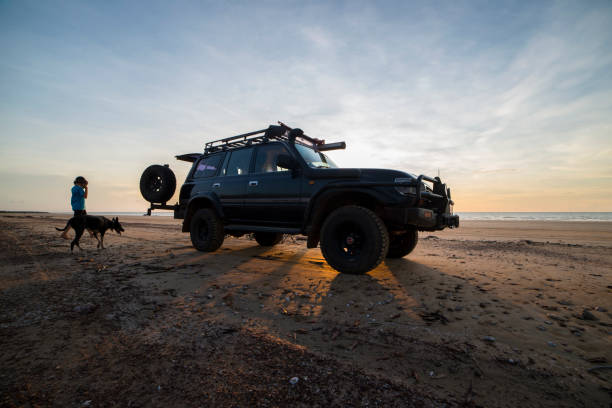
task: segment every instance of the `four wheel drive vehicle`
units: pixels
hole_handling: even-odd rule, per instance
[[[252,232],[261,246],[272,246],[280,242],[284,234],[301,234],[307,236],[307,248],[314,248],[320,243],[322,254],[330,265],[340,272],[362,274],[376,267],[385,257],[398,258],[408,254],[416,247],[419,231],[431,231],[459,227],[459,217],[453,214],[450,190],[438,177],[418,176],[395,170],[340,168],[323,152],[345,148],[345,142],[329,143],[307,136],[299,129],[292,129],[280,122],[278,127],[272,125],[265,129],[206,143],[204,152],[179,155],[177,159],[194,163],[180,191],[179,202],[173,206],[165,204],[175,192],[176,178],[168,166],[154,165],[146,169],[140,180],[140,189],[145,199],[151,202],[148,214],[154,209],[173,209],[175,218],[184,220],[182,230],[189,233],[194,247],[201,251],[216,251],[222,244],[226,235],[239,236]]]

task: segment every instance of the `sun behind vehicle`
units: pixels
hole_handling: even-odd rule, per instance
[[[459,216],[453,215],[450,191],[438,177],[416,176],[396,170],[339,168],[323,151],[345,149],[345,142],[329,143],[306,135],[299,129],[293,129],[279,122],[279,126],[272,125],[265,129],[206,143],[203,154],[195,153],[180,155],[177,159],[194,163],[180,191],[179,202],[173,206],[165,204],[175,192],[176,178],[168,166],[152,165],[141,176],[140,188],[144,198],[151,203],[148,214],[155,209],[173,210],[175,218],[184,220],[182,230],[190,233],[193,246],[200,251],[209,252],[217,250],[222,244],[226,235],[239,236],[252,232],[261,246],[272,246],[280,242],[284,234],[299,234],[307,236],[307,248],[313,248],[320,244],[323,256],[334,269],[344,273],[361,274],[373,270],[385,257],[398,258],[409,254],[417,244],[419,231],[431,231],[459,227]]]

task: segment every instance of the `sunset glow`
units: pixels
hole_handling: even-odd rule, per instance
[[[610,2],[465,3],[353,2],[178,2],[52,2],[16,1],[0,3],[0,144],[0,210],[69,211],[69,191],[75,176],[84,175],[90,183],[89,211],[142,211],[147,207],[138,190],[139,176],[148,165],[170,163],[181,185],[189,166],[173,158],[178,154],[203,151],[204,142],[265,127],[280,120],[322,139],[347,142],[347,150],[330,154],[340,166],[393,168],[419,174],[440,175],[452,188],[457,211],[612,211],[612,7]]]

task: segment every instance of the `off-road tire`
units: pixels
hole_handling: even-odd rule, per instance
[[[416,246],[418,242],[418,230],[415,228],[411,228],[406,232],[400,235],[391,235],[390,238],[389,249],[387,254],[387,258],[401,258],[407,255],[413,251]]]
[[[321,231],[321,251],[328,264],[340,272],[351,274],[363,274],[373,269],[380,264],[387,254],[389,246],[389,236],[386,227],[381,219],[372,211],[364,207],[353,205],[337,208],[325,219]]]
[[[283,238],[283,233],[267,232],[255,232],[254,237],[257,243],[261,246],[268,247],[273,246],[279,243]]]
[[[224,240],[224,228],[221,220],[213,210],[208,208],[204,208],[196,211],[191,220],[190,225],[190,235],[193,246],[198,250],[204,252],[212,252],[218,249],[222,244]]]
[[[142,173],[140,180],[140,191],[143,197],[148,201],[152,203],[165,203],[171,199],[176,189],[176,178],[172,170],[168,167],[160,165],[151,165]]]

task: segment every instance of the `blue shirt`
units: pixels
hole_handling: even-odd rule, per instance
[[[72,210],[74,211],[79,210],[85,210],[85,197],[84,199],[85,190],[81,187],[77,185],[74,185],[71,190],[72,194],[71,201]]]

